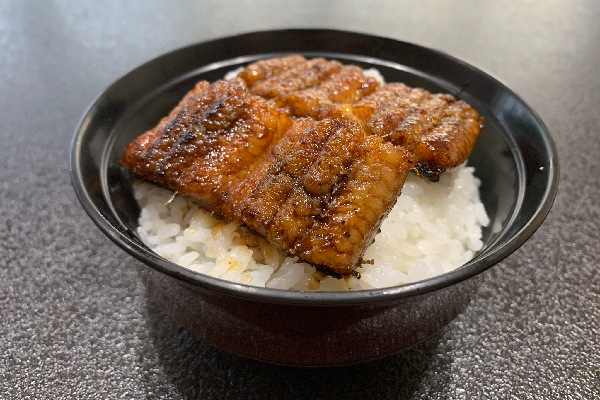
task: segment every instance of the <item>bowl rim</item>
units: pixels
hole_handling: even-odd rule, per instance
[[[549,131],[537,113],[511,89],[492,74],[465,61],[438,50],[404,41],[367,34],[346,31],[325,29],[284,29],[250,32],[191,44],[162,54],[138,66],[109,85],[86,110],[76,127],[71,144],[70,159],[70,172],[73,188],[84,210],[105,235],[121,248],[151,268],[192,285],[232,296],[265,302],[299,304],[317,306],[345,305],[386,302],[439,290],[479,274],[508,256],[524,243],[539,227],[549,213],[558,190],[559,178],[559,166],[557,150]],[[449,60],[463,68],[481,74],[508,92],[524,106],[532,116],[538,133],[548,156],[547,183],[542,198],[531,218],[524,223],[517,233],[495,248],[479,253],[468,263],[450,272],[428,279],[412,283],[378,289],[338,292],[296,291],[257,287],[231,282],[194,272],[164,259],[130,239],[107,219],[95,205],[87,190],[81,171],[81,154],[82,140],[91,116],[107,94],[123,80],[148,65],[180,52],[190,51],[198,46],[214,44],[220,41],[248,38],[254,35],[277,35],[285,33],[302,34],[309,33],[352,35],[365,38],[390,41],[413,47]],[[106,152],[104,148],[101,165],[105,166]],[[311,53],[307,51],[296,51],[296,53]],[[106,187],[102,193],[106,197]],[[107,172],[102,170],[98,174]]]

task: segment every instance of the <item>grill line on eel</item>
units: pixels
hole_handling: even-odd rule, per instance
[[[482,126],[482,119],[471,107],[449,95],[433,95],[422,89],[413,89],[401,84],[379,85],[375,80],[364,75],[360,68],[322,59],[306,60],[300,55],[263,61],[250,65],[232,81],[199,82],[156,127],[140,136],[129,145],[121,162],[138,176],[177,191],[193,199],[201,206],[225,219],[248,227],[265,237],[287,255],[309,263],[321,271],[338,278],[356,273],[363,255],[400,193],[409,169],[415,168],[428,179],[436,180],[440,173],[464,162],[471,150]]]

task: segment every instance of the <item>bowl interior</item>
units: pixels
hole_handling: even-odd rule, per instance
[[[480,195],[492,223],[483,231],[484,248],[471,262],[455,271],[429,280],[389,290],[372,291],[383,295],[408,295],[413,292],[431,290],[472,276],[510,254],[534,232],[548,212],[556,191],[558,171],[555,149],[545,127],[532,110],[511,91],[495,79],[467,64],[441,53],[410,44],[357,34],[358,39],[369,38],[380,43],[403,48],[386,56],[386,46],[380,47],[378,53],[383,59],[364,54],[369,52],[359,48],[363,54],[323,51],[311,42],[287,53],[300,53],[308,57],[320,56],[379,70],[388,82],[403,82],[414,87],[422,87],[432,92],[447,92],[470,103],[485,119],[485,127],[468,161],[476,170],[476,176],[481,180]],[[281,51],[264,54],[268,46],[256,48],[255,56],[239,56],[227,46],[229,38],[222,40],[221,58],[216,55],[190,60],[191,55],[197,55],[219,41],[188,47],[155,59],[133,71],[110,87],[90,109],[77,130],[72,149],[72,173],[75,189],[85,209],[100,228],[115,242],[135,256],[155,268],[193,283],[214,285],[222,290],[237,291],[292,301],[301,301],[311,298],[317,299],[323,294],[311,293],[277,295],[270,289],[250,289],[193,273],[164,260],[147,249],[135,234],[139,209],[132,193],[133,175],[118,163],[125,148],[134,138],[152,127],[177,104],[199,79],[214,81],[221,78],[229,71],[257,59],[282,55]],[[407,49],[413,51],[404,59],[397,59]],[[413,60],[415,52],[421,52],[424,57]],[[433,58],[425,68],[422,58]],[[298,35],[298,31],[281,31],[287,34]],[[336,36],[341,32],[321,31]],[[246,34],[235,43],[248,39]],[[337,293],[338,297],[352,294]],[[212,57],[220,60],[209,63]]]

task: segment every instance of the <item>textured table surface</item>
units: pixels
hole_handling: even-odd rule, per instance
[[[2,1],[0,10],[0,399],[116,398],[148,399],[295,398],[357,399],[370,398],[600,398],[600,200],[600,4],[596,1],[523,1],[506,4],[493,1],[463,0],[450,2],[340,1],[309,0],[284,2],[276,0],[171,2],[81,2],[74,1]],[[169,50],[199,41],[242,32],[289,27],[325,27],[366,32],[430,46],[463,58],[501,78],[539,113],[555,139],[561,161],[561,184],[553,209],[537,233],[519,250],[485,274],[482,288],[466,311],[432,339],[393,356],[366,364],[341,368],[306,369],[275,366],[239,358],[194,338],[148,301],[135,270],[136,261],[113,245],[84,214],[71,187],[68,168],[69,147],[74,128],[87,107],[107,85],[141,63]]]

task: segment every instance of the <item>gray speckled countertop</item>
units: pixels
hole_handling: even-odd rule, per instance
[[[493,1],[461,0],[450,2],[334,1],[270,1],[94,2],[60,1],[4,1],[0,3],[0,336],[0,399],[120,398],[145,399],[298,398],[348,399],[463,398],[600,398],[600,111],[600,4],[596,1],[524,1],[507,4]],[[112,244],[85,215],[72,190],[68,170],[69,147],[74,128],[87,107],[105,87],[137,65],[164,52],[194,42],[242,32],[289,27],[325,27],[366,32],[427,45],[465,59],[499,77],[524,98],[542,117],[555,139],[561,161],[561,184],[553,209],[537,233],[519,250],[485,274],[483,286],[467,310],[436,336],[399,354],[367,364],[341,368],[305,369],[274,366],[240,358],[205,343],[182,329],[147,299],[134,267],[136,261]]]

